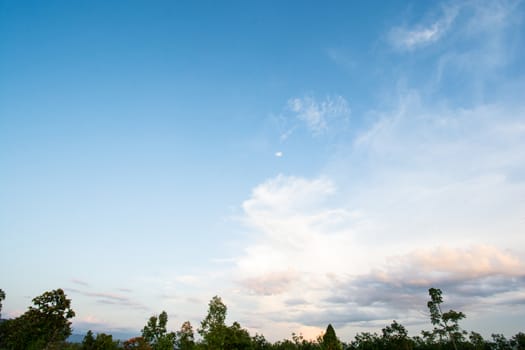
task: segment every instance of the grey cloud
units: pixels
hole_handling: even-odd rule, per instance
[[[316,305],[320,310],[291,309],[286,315],[274,315],[275,320],[294,321],[313,326],[320,326],[329,323],[339,326],[350,324],[359,325],[384,324],[385,320],[393,319],[402,320],[404,324],[416,324],[426,321],[427,315],[426,304],[429,298],[428,289],[432,287],[443,289],[444,297],[444,309],[453,309],[467,313],[502,306],[523,307],[525,300],[522,295],[525,290],[525,274],[517,275],[515,271],[510,271],[506,274],[498,269],[489,270],[486,274],[433,274],[431,270],[417,272],[421,274],[427,273],[429,277],[423,282],[412,275],[418,267],[397,266],[380,272],[375,271],[364,275],[349,278],[345,281],[334,280],[328,294]],[[289,306],[296,306],[293,298],[284,303]]]
[[[307,304],[307,302],[305,299],[299,298],[292,298],[284,301],[285,305],[290,306],[295,306]]]
[[[89,297],[96,298],[96,303],[124,306],[140,310],[148,310],[148,308],[140,303],[136,302],[125,296],[116,294],[99,292],[91,292],[77,289],[73,288],[66,288],[67,291],[83,295]]]
[[[336,310],[329,309],[301,311],[282,313],[277,313],[269,315],[267,317],[273,321],[282,322],[298,322],[307,326],[325,327],[329,323],[337,327],[341,327],[348,324],[355,323],[359,323],[382,319],[385,317],[384,309],[380,311],[372,310],[364,310],[354,305],[347,305],[347,307]],[[386,314],[387,318],[390,314]]]

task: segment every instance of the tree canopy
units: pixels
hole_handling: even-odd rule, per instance
[[[193,328],[189,321],[185,321],[177,332],[170,332],[167,327],[168,315],[166,311],[150,317],[142,330],[142,335],[122,342],[113,339],[112,335],[104,333],[94,334],[91,330],[87,332],[82,342],[78,344],[67,343],[66,339],[71,333],[71,319],[75,314],[71,307],[71,300],[67,298],[62,289],[46,292],[33,299],[33,303],[24,314],[16,318],[0,323],[0,350],[114,350],[118,349],[133,350],[525,350],[525,333],[520,332],[508,339],[502,334],[492,334],[492,340],[486,340],[479,333],[471,332],[466,338],[467,332],[460,328],[459,321],[465,317],[464,313],[453,310],[442,312],[443,298],[441,289],[429,288],[430,299],[427,304],[432,331],[422,331],[422,336],[410,337],[405,327],[394,319],[390,325],[383,327],[380,333],[361,332],[355,335],[354,339],[346,343],[340,341],[332,325],[328,324],[326,331],[315,340],[305,339],[302,334],[292,333],[291,339],[286,339],[272,343],[267,341],[263,335],[257,334],[253,336],[235,320],[229,327],[226,323],[227,307],[219,296],[213,296],[208,305],[208,311],[198,330],[201,339],[195,339]],[[0,301],[5,300],[5,294],[0,288]]]

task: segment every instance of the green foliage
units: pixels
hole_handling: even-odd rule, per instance
[[[525,333],[521,332],[520,332],[515,335],[512,338],[510,342],[513,347],[518,350],[525,350]]]
[[[148,342],[142,337],[135,337],[127,340],[123,342],[123,349],[128,350],[150,350],[152,349]]]
[[[500,334],[492,334],[492,341],[486,341],[479,333],[470,332],[467,340],[466,335],[457,322],[465,317],[464,313],[451,310],[443,313],[441,307],[443,299],[441,290],[432,288],[429,290],[430,300],[427,304],[430,311],[430,319],[434,329],[422,332],[423,337],[410,338],[405,327],[396,321],[383,328],[381,334],[365,332],[356,334],[354,340],[348,345],[340,342],[332,326],[328,325],[325,333],[319,336],[316,341],[307,340],[300,334],[292,333],[292,338],[272,343],[268,342],[263,335],[250,336],[249,332],[236,321],[230,327],[225,324],[227,308],[219,296],[213,297],[209,303],[208,312],[198,331],[202,337],[202,341],[196,341],[191,323],[187,321],[183,323],[180,330],[175,333],[167,331],[168,316],[166,312],[151,317],[142,331],[142,336],[130,339],[122,343],[113,340],[111,335],[100,333],[95,336],[92,331],[88,331],[81,344],[70,344],[65,341],[71,333],[71,319],[74,315],[70,301],[61,289],[45,293],[33,299],[33,305],[20,317],[0,323],[0,350],[174,350],[345,350],[350,349],[365,350],[525,350],[525,334],[521,332],[509,339]],[[6,297],[0,289],[0,302]]]
[[[3,299],[4,301],[6,296],[5,293],[1,288],[0,290],[0,317],[1,315],[2,305]]]
[[[71,333],[71,322],[68,320],[75,316],[74,312],[71,308],[71,300],[67,298],[62,289],[57,289],[43,294],[33,299],[33,305],[24,314],[17,318],[7,321],[2,324],[0,347],[16,350],[39,349],[49,349],[59,347],[67,338]]]
[[[414,342],[408,337],[408,333],[405,327],[399,323],[394,320],[391,325],[386,327],[382,329],[382,340],[385,345],[390,349],[395,350],[411,350],[414,346]]]
[[[331,324],[329,324],[323,336],[322,335],[321,349],[326,350],[341,350],[342,346],[339,340],[336,335],[335,331]]]
[[[483,350],[488,348],[488,345],[480,334],[472,331],[469,336],[469,340],[471,345],[474,350]]]
[[[377,350],[382,349],[383,344],[382,340],[377,333],[364,332],[356,334],[354,341],[351,342],[351,348],[355,349],[364,350]]]
[[[94,350],[95,348],[95,337],[93,336],[93,332],[90,330],[88,330],[88,331],[84,337],[82,343],[82,349],[85,350]]]
[[[188,320],[182,324],[180,331],[176,332],[176,345],[179,350],[193,350],[195,347],[195,342],[193,329],[191,324]]]
[[[231,326],[226,329],[226,335],[224,343],[224,349],[248,350],[252,349],[252,343],[251,338],[247,330],[242,328],[239,323],[235,322]]]
[[[227,328],[225,322],[227,312],[227,308],[220,297],[214,296],[211,300],[208,305],[209,306],[207,316],[201,323],[201,327],[197,332],[203,337],[203,346],[208,349],[213,350],[219,350],[224,349],[227,331]]]
[[[142,336],[146,342],[150,344],[153,350],[173,350],[175,343],[175,333],[171,332],[168,333],[166,327],[168,319],[167,313],[163,310],[159,316],[151,316],[147,324],[142,331]]]
[[[261,334],[254,334],[256,335],[252,337],[252,346],[254,350],[268,350],[272,349],[272,344],[267,341],[265,337]]]
[[[453,310],[443,313],[441,309],[441,304],[443,303],[442,292],[440,289],[430,288],[429,293],[431,300],[426,304],[430,312],[430,319],[434,328],[431,334],[427,332],[423,332],[423,334],[427,339],[438,340],[438,342],[443,342],[447,339],[452,342],[453,347],[457,350],[457,343],[463,341],[464,341],[464,336],[466,332],[461,330],[458,323],[460,320],[466,317],[462,312],[457,312]]]
[[[103,333],[98,333],[94,341],[92,350],[116,350],[120,348],[119,346],[119,342],[117,341],[113,341],[112,335],[110,335]]]
[[[493,334],[491,335],[493,340],[492,347],[495,350],[511,350],[512,348],[510,341],[502,334]]]

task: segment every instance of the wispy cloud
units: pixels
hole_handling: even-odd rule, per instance
[[[310,96],[292,98],[287,101],[284,114],[277,117],[279,126],[280,140],[285,141],[296,131],[304,127],[314,136],[321,136],[344,127],[350,118],[351,111],[347,101],[341,96],[338,95],[334,96],[329,96],[320,100]]]
[[[89,284],[86,282],[82,280],[78,279],[72,279],[71,282],[73,282],[75,284],[80,285],[85,287],[89,287]]]
[[[128,297],[123,295],[112,293],[98,292],[94,292],[88,291],[72,288],[66,288],[66,291],[90,297],[95,299],[97,303],[119,305],[123,306],[132,307],[136,309],[149,310],[142,304],[134,301]]]
[[[410,50],[436,42],[445,35],[452,25],[459,11],[458,6],[448,6],[442,8],[442,13],[439,18],[427,24],[418,24],[413,27],[401,26],[392,28],[388,36],[391,44],[396,48],[403,50]]]
[[[344,120],[348,118],[350,114],[350,109],[345,99],[339,95],[334,97],[329,97],[319,102],[312,97],[296,98],[290,99],[288,102],[288,108],[291,112],[295,113],[295,117],[306,124],[309,129],[315,134],[320,134],[326,131],[333,120]]]

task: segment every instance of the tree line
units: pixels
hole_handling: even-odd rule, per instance
[[[363,332],[355,335],[354,339],[348,342],[343,342],[338,338],[332,325],[328,325],[325,332],[314,340],[307,340],[300,334],[293,333],[291,338],[271,343],[261,334],[252,335],[237,322],[229,326],[225,322],[228,309],[220,297],[216,296],[209,301],[207,314],[196,331],[199,336],[198,340],[193,327],[189,321],[184,322],[179,331],[171,332],[167,330],[168,316],[165,311],[150,317],[139,336],[123,341],[113,339],[112,335],[104,333],[94,334],[90,329],[80,343],[71,343],[67,341],[72,332],[71,321],[75,314],[67,297],[62,289],[52,290],[34,298],[32,304],[25,313],[14,319],[0,320],[0,350],[194,350],[384,350],[388,349],[397,350],[525,350],[525,333],[520,332],[508,339],[501,334],[493,334],[490,340],[485,339],[478,333],[465,331],[459,326],[459,321],[465,318],[465,314],[452,310],[442,312],[443,297],[441,289],[429,288],[430,299],[427,304],[433,329],[429,331],[422,331],[420,336],[410,337],[405,327],[395,320],[378,333]],[[0,313],[6,294],[0,289]]]

